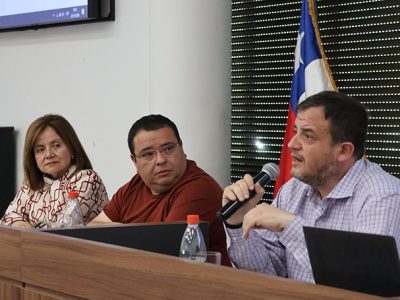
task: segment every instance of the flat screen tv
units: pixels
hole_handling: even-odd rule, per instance
[[[115,19],[115,0],[0,0],[0,31],[22,30],[31,29],[37,29],[43,27],[56,26],[101,21],[110,21]]]

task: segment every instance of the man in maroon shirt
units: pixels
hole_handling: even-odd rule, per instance
[[[226,250],[226,243],[225,234],[222,224],[216,217],[216,213],[219,208],[222,197],[222,189],[213,178],[197,166],[195,162],[187,159],[183,149],[182,144],[177,127],[172,121],[162,115],[150,115],[142,118],[134,123],[128,134],[128,144],[131,154],[131,158],[137,170],[137,174],[116,192],[107,206],[90,224],[101,224],[114,222],[127,223],[159,222],[170,221],[185,221],[188,214],[198,214],[201,220],[209,222],[210,228],[209,240],[210,244],[209,250],[222,252],[222,264],[231,265]]]

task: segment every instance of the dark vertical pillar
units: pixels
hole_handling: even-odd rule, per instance
[[[0,127],[0,216],[2,217],[9,204],[15,196],[16,164],[16,160],[14,131],[14,127]]]

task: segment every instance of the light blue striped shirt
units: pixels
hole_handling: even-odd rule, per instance
[[[380,166],[367,160],[361,160],[357,161],[326,198],[321,199],[319,192],[303,182],[293,178],[283,186],[272,205],[296,215],[295,219],[281,232],[275,233],[263,229],[251,230],[247,240],[241,239],[242,229],[227,229],[228,253],[233,263],[239,268],[246,269],[303,281],[314,282],[303,232],[303,226],[308,226],[387,235],[394,236],[400,254],[400,180],[384,171]]]

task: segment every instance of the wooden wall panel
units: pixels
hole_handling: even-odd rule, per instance
[[[0,278],[0,299],[9,300],[7,299],[17,300],[21,300],[21,295],[22,283],[17,281],[10,280],[5,278]]]
[[[0,275],[7,278],[16,280],[20,281],[21,277],[21,234],[20,236],[21,231],[17,229],[12,229],[7,226],[0,225],[0,258],[7,258],[1,260]]]
[[[348,300],[362,299],[369,300],[385,298],[270,276],[258,273],[202,263],[196,263],[170,256],[73,238],[31,230],[20,230],[0,226],[0,299],[31,300],[90,299],[261,299],[292,300],[296,299],[311,300]]]
[[[263,299],[330,299],[384,299],[378,297],[322,286],[315,285],[226,267],[194,263],[174,257],[132,249],[38,232],[22,232],[23,254],[22,261],[22,281],[29,285],[42,287],[62,293],[84,298],[97,299],[177,299],[181,298],[190,299]]]
[[[66,294],[62,294],[57,292],[37,287],[33,287],[28,285],[27,284],[21,292],[21,300],[81,300],[85,298],[83,298],[72,296]]]

